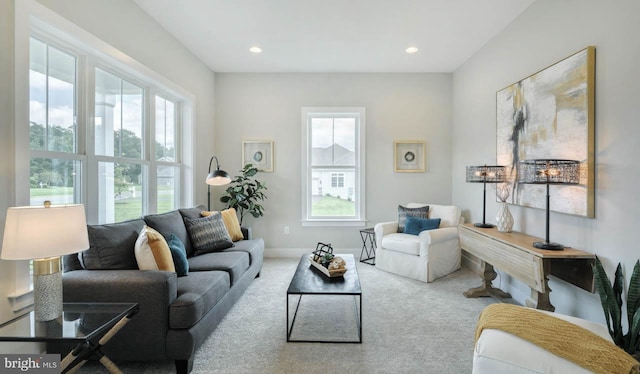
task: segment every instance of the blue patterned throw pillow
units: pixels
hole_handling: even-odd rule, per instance
[[[425,206],[417,208],[409,208],[399,205],[398,208],[398,227],[397,232],[401,233],[405,232],[405,224],[408,217],[429,218],[428,217],[429,206]]]
[[[184,218],[186,228],[194,248],[194,256],[229,248],[234,246],[220,213],[216,213],[207,217],[194,219],[187,217]]]

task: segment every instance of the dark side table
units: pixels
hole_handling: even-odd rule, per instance
[[[372,265],[375,265],[375,256],[376,244],[374,228],[370,226],[370,228],[361,229],[360,234],[363,244],[360,256],[360,262],[365,263]]]
[[[106,356],[102,352],[100,348],[110,340],[138,311],[139,307],[137,303],[63,303],[63,315],[55,320],[43,322],[35,321],[33,311],[0,325],[0,341],[61,343],[68,342],[76,343],[77,347],[61,361],[60,373],[67,373],[78,367],[82,366],[87,359],[96,358],[110,373],[122,373],[118,367]]]

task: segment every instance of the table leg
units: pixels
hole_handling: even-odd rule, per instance
[[[102,353],[101,348],[104,345],[129,322],[132,317],[137,313],[138,309],[135,309],[129,314],[125,316],[120,320],[99,340],[97,344],[87,341],[78,345],[75,349],[66,356],[61,363],[62,373],[75,373],[84,365],[89,358],[96,357],[111,374],[122,374],[122,371],[106,356]]]
[[[511,298],[510,294],[492,286],[492,281],[498,276],[494,269],[492,265],[484,261],[483,260],[481,266],[482,272],[482,276],[483,284],[479,287],[472,288],[467,291],[463,292],[463,295],[468,298],[487,297],[492,296],[502,298]]]
[[[550,301],[550,294],[551,290],[548,284],[548,278],[546,275],[544,278],[544,292],[540,292],[535,290],[536,289],[531,288],[531,294],[530,298],[526,301],[526,305],[529,307],[549,311],[554,312],[555,308]],[[545,274],[548,274],[548,271],[545,271]]]

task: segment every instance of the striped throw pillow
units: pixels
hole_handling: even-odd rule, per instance
[[[186,228],[194,248],[194,255],[197,256],[203,254],[226,249],[234,246],[220,213],[216,213],[210,216],[196,219],[187,217],[184,218]]]

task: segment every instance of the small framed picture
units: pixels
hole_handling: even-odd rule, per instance
[[[273,141],[256,141],[251,140],[242,142],[243,149],[242,158],[242,164],[243,166],[250,163],[257,167],[259,171],[268,172],[273,172]]]
[[[409,141],[394,141],[394,172],[425,172],[426,168],[426,164],[425,141],[415,141],[411,140]]]

